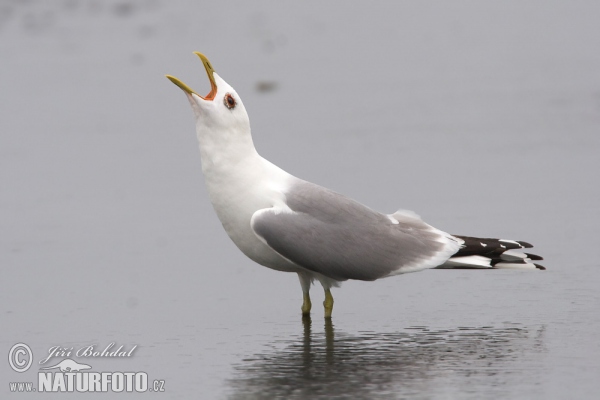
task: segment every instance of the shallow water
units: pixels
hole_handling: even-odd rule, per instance
[[[142,395],[166,398],[407,398],[466,399],[598,398],[599,391],[600,270],[594,249],[600,220],[600,52],[599,6],[593,2],[564,5],[511,2],[491,6],[468,2],[337,6],[317,2],[291,6],[260,2],[213,5],[189,1],[0,1],[0,228],[0,349],[5,355],[16,342],[32,348],[34,366],[22,374],[0,361],[1,396],[62,398],[63,394],[10,394],[9,382],[37,382],[40,361],[52,346],[77,349],[91,345],[138,346],[131,358],[73,358],[97,371],[145,371],[151,380],[164,380],[165,392]],[[292,173],[345,194],[379,210],[413,209],[432,225],[452,233],[524,240],[535,244],[534,253],[544,255],[546,272],[492,271],[426,271],[374,282],[347,282],[333,292],[336,301],[331,324],[322,319],[322,290],[313,287],[313,320],[300,318],[301,293],[296,276],[266,270],[246,259],[227,238],[213,212],[203,184],[192,116],[184,96],[162,75],[171,73],[202,93],[210,87],[193,50],[205,52],[220,75],[238,90],[251,117],[255,144],[262,155]]]
[[[313,333],[310,318],[303,320],[304,330],[300,337],[280,341],[284,348],[278,348],[276,341],[273,348],[243,360],[235,366],[235,372],[229,382],[233,391],[232,398],[328,398],[332,393],[341,398],[386,398],[400,394],[414,398],[455,395],[460,398],[470,393],[467,387],[488,386],[490,396],[509,397],[512,391],[505,381],[515,384],[521,383],[520,394],[532,391],[514,365],[528,363],[539,365],[544,352],[543,327],[532,333],[522,327],[512,326],[504,328],[482,327],[461,327],[454,329],[431,330],[425,327],[411,327],[399,332],[380,333],[365,332],[349,335],[335,330],[331,321],[325,320],[324,332]]]

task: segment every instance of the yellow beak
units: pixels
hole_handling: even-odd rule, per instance
[[[184,83],[178,79],[170,75],[165,76],[185,92],[189,94],[194,94],[200,97],[205,100],[212,101],[217,93],[217,87],[213,76],[214,70],[207,57],[202,54],[198,52],[194,52],[201,60],[204,66],[211,84],[211,90],[205,97],[201,96]]]

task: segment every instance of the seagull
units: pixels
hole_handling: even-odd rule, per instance
[[[215,72],[208,58],[199,52],[195,52],[204,65],[211,87],[210,91],[205,97],[200,95],[178,79],[170,75],[165,76],[185,92],[194,113],[201,156],[201,164],[211,202],[228,236],[245,255],[260,265],[279,271],[297,273],[303,293],[302,315],[310,315],[311,305],[309,291],[313,281],[318,281],[325,291],[324,318],[331,318],[334,300],[330,289],[349,279],[368,281],[435,268],[460,269],[514,269],[545,270],[543,266],[532,262],[543,257],[519,251],[533,246],[522,241],[451,235],[428,224],[412,211],[399,210],[392,214],[383,214],[341,194],[291,175],[259,155],[253,143],[248,115],[239,94]]]

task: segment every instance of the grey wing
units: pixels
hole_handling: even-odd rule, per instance
[[[252,219],[252,229],[265,243],[282,256],[302,267],[339,281],[350,279],[363,280],[373,280],[391,275],[436,267],[444,262],[459,249],[460,245],[455,238],[426,224],[417,215],[399,212],[388,216],[374,211],[351,199],[311,183],[300,181],[286,195],[287,208],[278,207],[263,209],[256,212]]]

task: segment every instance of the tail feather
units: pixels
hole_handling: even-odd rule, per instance
[[[514,269],[545,270],[546,268],[531,261],[543,260],[543,257],[533,254],[519,251],[519,249],[530,248],[534,246],[526,242],[502,239],[467,237],[468,236],[452,235],[464,242],[458,252],[454,255],[442,265],[436,268],[447,269]]]

